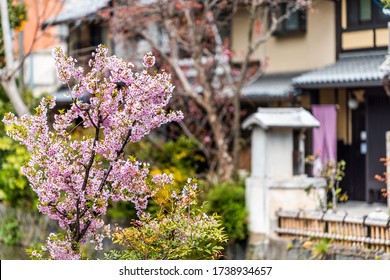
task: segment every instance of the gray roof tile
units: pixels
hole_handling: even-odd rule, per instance
[[[65,2],[63,11],[54,17],[49,19],[44,22],[43,26],[59,24],[77,20],[82,18],[93,17],[93,19],[96,15],[96,12],[101,9],[108,6],[110,0],[80,0],[76,2],[74,1]]]
[[[379,66],[384,62],[386,52],[367,52],[365,53],[360,53],[340,55],[340,59],[335,63],[329,66],[305,73],[292,79],[292,84],[297,88],[316,88],[352,86],[380,86],[382,83],[383,75],[384,73],[379,70]]]
[[[287,74],[278,74],[266,75],[261,77],[254,82],[246,86],[242,90],[242,97],[245,98],[258,99],[269,100],[273,100],[277,99],[280,100],[289,98],[295,92],[291,82],[292,78],[298,75],[298,73],[291,73]]]
[[[272,127],[279,127],[302,128],[319,127],[320,123],[313,115],[303,108],[294,108],[290,107],[288,108],[258,108],[257,112],[251,115],[243,121],[242,127],[246,129],[254,125],[259,126],[263,129],[266,130]]]

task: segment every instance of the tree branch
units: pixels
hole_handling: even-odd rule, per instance
[[[204,154],[208,163],[210,160],[210,154],[208,150],[205,145],[198,140],[195,136],[183,122],[179,122],[179,125],[186,136],[194,140],[196,145],[199,147]]]

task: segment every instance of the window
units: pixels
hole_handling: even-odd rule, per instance
[[[390,21],[390,16],[383,13],[383,6],[379,0],[347,0],[347,19],[348,29],[364,29],[371,28],[386,27],[388,22]]]
[[[289,17],[279,24],[274,34],[274,35],[279,36],[283,36],[297,34],[301,34],[305,32],[306,32],[306,11],[304,10],[300,10],[289,16]],[[275,12],[277,18],[283,15],[291,9],[291,3],[284,3],[280,4]]]
[[[359,21],[363,23],[364,22],[369,22],[372,20],[372,16],[371,1],[369,0],[359,0],[360,9],[359,10]]]

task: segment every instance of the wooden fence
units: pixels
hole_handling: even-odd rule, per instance
[[[309,238],[318,241],[324,238],[332,240],[332,244],[362,249],[379,250],[390,252],[390,218],[386,215],[378,215],[358,216],[354,216],[346,214],[341,214],[325,213],[315,211],[311,212],[289,211],[281,211],[277,213],[278,219],[278,225],[276,232],[280,237],[297,238]]]

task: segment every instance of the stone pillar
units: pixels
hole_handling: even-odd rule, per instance
[[[268,216],[269,214],[266,207],[268,199],[268,191],[265,184],[267,161],[267,157],[266,155],[267,151],[266,147],[267,143],[267,132],[258,126],[253,128],[252,134],[251,169],[251,176],[246,179],[246,203],[249,216],[249,228],[250,232],[262,233],[266,233],[268,228]]]

